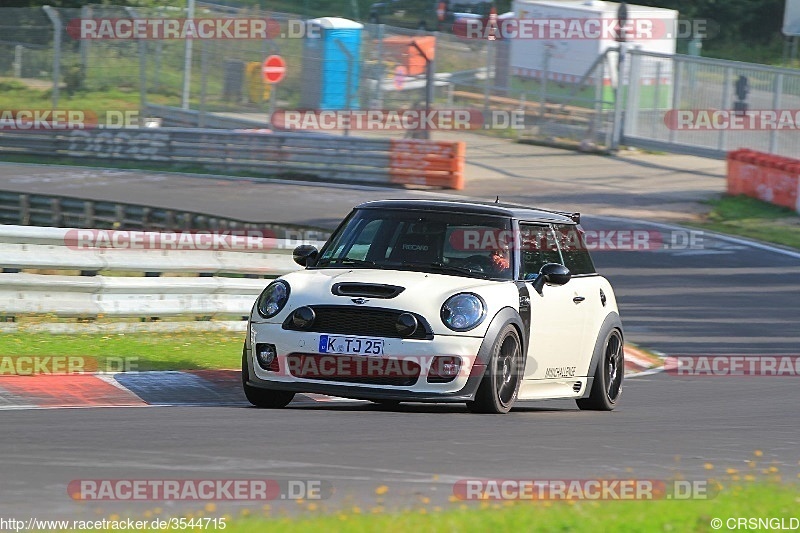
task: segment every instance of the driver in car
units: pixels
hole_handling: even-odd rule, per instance
[[[499,274],[504,273],[510,269],[510,251],[507,243],[501,243],[499,248],[493,251],[490,256],[490,261],[495,273]]]

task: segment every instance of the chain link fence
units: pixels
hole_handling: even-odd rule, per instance
[[[631,55],[629,93],[626,103],[625,140],[630,144],[669,150],[675,149],[723,157],[725,152],[745,148],[792,157],[800,155],[800,70],[686,56],[671,56],[634,51]],[[774,117],[774,127],[770,122]]]
[[[467,39],[449,33],[399,29],[381,24],[364,24],[355,42],[342,47],[332,68],[340,75],[335,82],[325,81],[320,73],[327,67],[319,47],[319,34],[310,34],[307,22],[301,15],[201,4],[193,19],[270,19],[269,38],[213,38],[81,39],[75,30],[82,19],[187,19],[186,9],[165,7],[135,8],[90,5],[80,9],[0,9],[0,88],[0,108],[13,108],[25,100],[24,89],[47,90],[53,107],[96,106],[100,123],[106,121],[105,111],[124,108],[143,109],[150,105],[196,110],[198,127],[217,122],[216,118],[241,119],[243,128],[276,128],[269,120],[275,110],[321,109],[322,95],[334,90],[347,95],[333,109],[392,110],[469,110],[482,116],[482,121],[470,123],[487,133],[518,139],[528,138],[572,141],[594,147],[615,147],[615,122],[620,123],[622,144],[719,156],[726,151],[744,147],[790,156],[800,153],[797,129],[773,130],[722,128],[699,129],[676,123],[676,110],[761,110],[800,109],[800,75],[799,71],[742,63],[631,50],[619,79],[619,52],[613,48],[601,53],[582,76],[560,74],[557,56],[551,57],[548,46],[534,62],[539,68],[525,69],[513,64],[512,41]],[[280,55],[286,62],[285,78],[277,84],[263,83],[261,64],[269,55]],[[399,130],[357,132],[361,135],[413,136],[413,132]],[[737,84],[746,79],[746,98],[739,98]],[[492,114],[505,114],[504,122],[492,120]],[[617,85],[624,98],[616,106]],[[11,99],[16,87],[18,100]]]

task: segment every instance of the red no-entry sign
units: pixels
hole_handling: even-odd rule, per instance
[[[262,78],[267,83],[279,83],[284,78],[286,70],[286,64],[283,58],[277,55],[271,55],[265,59],[262,65]]]

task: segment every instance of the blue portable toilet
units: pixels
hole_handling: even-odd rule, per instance
[[[309,109],[332,110],[359,109],[359,74],[361,59],[361,35],[364,25],[351,20],[335,17],[324,17],[307,21],[307,28],[303,52],[303,83],[301,93],[301,107]]]

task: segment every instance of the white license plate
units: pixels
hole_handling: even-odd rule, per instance
[[[384,339],[331,335],[320,335],[319,344],[319,352],[324,353],[373,356],[382,356],[384,353]]]

